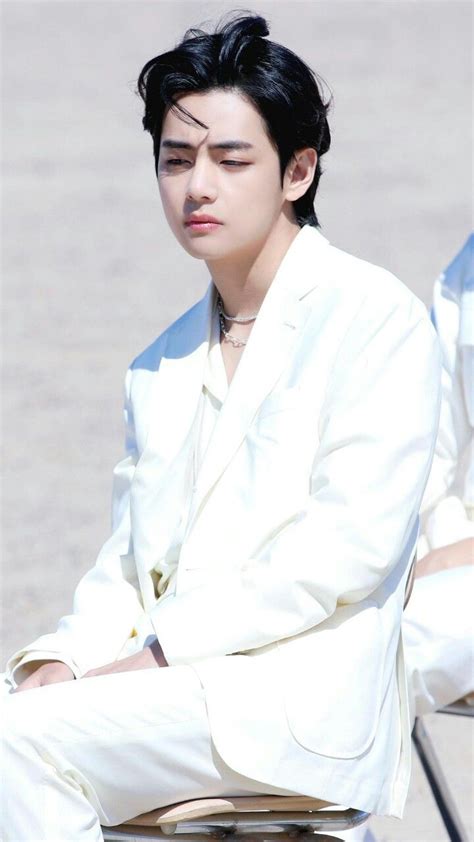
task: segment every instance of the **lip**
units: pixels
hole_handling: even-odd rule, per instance
[[[190,216],[185,219],[185,225],[188,226],[211,224],[217,225],[223,224],[214,217],[209,215],[198,215],[194,216]]]

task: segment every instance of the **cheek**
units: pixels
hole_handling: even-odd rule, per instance
[[[234,217],[238,216],[244,228],[256,231],[266,229],[268,218],[272,219],[281,206],[281,196],[278,183],[274,184],[270,179],[268,172],[250,170],[243,178],[230,179],[225,186],[225,194],[220,195],[225,204]]]
[[[273,171],[258,168],[249,171],[248,176],[245,180],[245,187],[247,195],[251,194],[256,205],[272,204],[276,202],[280,193],[279,183]]]
[[[173,184],[170,179],[163,177],[158,177],[158,187],[162,203],[164,208],[172,208],[176,203],[176,194],[177,196],[176,184]]]
[[[268,172],[260,175],[249,186],[247,194],[248,220],[256,229],[262,233],[267,227],[270,221],[271,225],[281,209],[282,202],[281,193],[278,182]]]
[[[161,202],[164,214],[171,229],[177,236],[182,236],[183,198],[176,182],[172,182],[166,179],[159,180],[158,184]]]

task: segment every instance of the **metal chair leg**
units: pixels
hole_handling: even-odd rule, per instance
[[[433,745],[423,724],[421,718],[416,718],[412,733],[412,738],[442,819],[451,842],[469,842],[468,836],[450,791],[444,774],[435,752]]]

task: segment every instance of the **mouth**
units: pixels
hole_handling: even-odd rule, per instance
[[[196,220],[190,220],[185,223],[185,227],[191,230],[196,231],[200,231],[204,232],[211,231],[216,229],[223,224],[214,220],[206,220],[202,221]]]

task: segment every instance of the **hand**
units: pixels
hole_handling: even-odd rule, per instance
[[[146,646],[139,652],[135,654],[91,670],[85,673],[82,678],[118,673],[126,671],[147,669],[157,667],[164,667],[169,666],[157,639],[150,646]]]
[[[20,692],[46,685],[75,679],[74,673],[67,665],[59,661],[52,661],[43,664],[34,671],[15,688],[12,693]]]
[[[474,563],[474,538],[467,538],[456,542],[436,549],[431,551],[417,562],[415,570],[416,578],[432,574],[443,570]]]

